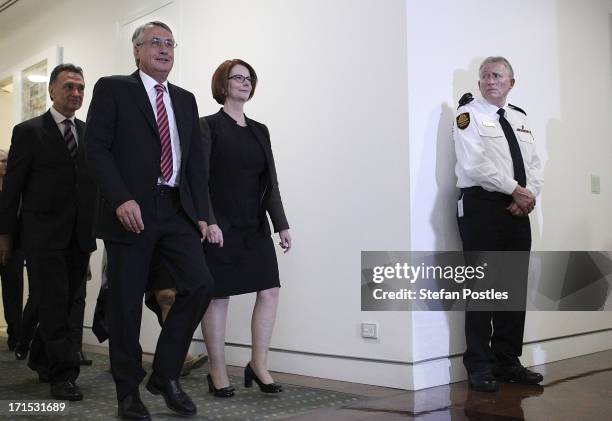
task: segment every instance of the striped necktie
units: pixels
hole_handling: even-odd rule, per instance
[[[155,88],[157,92],[156,100],[157,116],[157,122],[161,145],[161,156],[160,167],[162,176],[165,181],[169,181],[173,173],[173,166],[172,151],[170,133],[168,118],[165,106],[163,100],[163,95],[166,88],[161,84],[156,84]]]
[[[65,129],[63,135],[69,152],[72,158],[75,159],[77,155],[77,150],[78,148],[76,140],[74,135],[72,129],[73,122],[69,119],[65,119],[63,122]]]

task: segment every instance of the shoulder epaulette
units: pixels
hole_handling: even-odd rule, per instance
[[[459,104],[458,108],[465,105],[469,103],[474,99],[472,94],[469,92],[465,93],[459,100]]]
[[[527,115],[527,113],[521,108],[512,104],[508,104],[508,108],[509,107],[515,110],[524,114],[525,115]]]

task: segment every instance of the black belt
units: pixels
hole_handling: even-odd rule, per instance
[[[179,190],[177,187],[173,187],[165,185],[156,185],[153,189],[155,194],[159,196],[178,196],[179,194]]]
[[[462,188],[461,190],[462,194],[466,196],[471,196],[480,198],[488,200],[501,201],[507,202],[512,201],[512,196],[499,192],[490,192],[486,190],[479,186],[472,186],[474,187]]]

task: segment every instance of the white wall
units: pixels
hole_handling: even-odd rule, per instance
[[[196,94],[202,116],[219,109],[210,96],[210,78],[217,65],[226,58],[243,57],[257,69],[261,81],[246,114],[270,126],[282,193],[296,246],[289,255],[278,255],[283,288],[270,365],[275,370],[406,388],[419,388],[459,379],[464,373],[457,358],[446,358],[463,350],[462,315],[438,312],[360,312],[360,250],[450,250],[460,248],[454,217],[454,157],[450,132],[456,102],[463,92],[476,89],[477,65],[485,55],[505,54],[515,66],[518,82],[510,100],[529,112],[540,149],[547,159],[546,182],[534,223],[534,249],[610,250],[610,141],[610,1],[572,2],[488,2],[482,1],[342,0],[252,1],[178,0],[177,71],[170,78]],[[94,82],[101,76],[123,71],[121,55],[131,48],[119,42],[121,23],[169,3],[165,1],[93,1],[61,0],[51,10],[43,0],[23,0],[40,5],[40,9],[17,30],[0,41],[0,53],[16,64],[55,44],[63,46],[64,60],[84,66],[87,85],[85,105],[78,115],[84,118]],[[536,340],[612,326],[606,313],[580,314],[529,314],[525,340]],[[248,358],[249,322],[253,296],[233,298],[228,325],[228,362],[243,365]],[[544,345],[530,345],[526,351],[527,362],[566,357],[606,346],[607,335],[585,346],[572,341],[566,354],[542,352]],[[90,324],[99,281],[99,254],[93,255],[94,280],[89,284],[86,324]],[[360,321],[379,322],[381,339],[369,342],[358,337]],[[151,352],[157,330],[151,314],[145,310],[143,347]],[[602,177],[602,195],[588,195],[588,175],[594,171]]]
[[[513,63],[517,81],[508,101],[527,110],[545,166],[545,183],[535,215],[531,218],[534,250],[610,250],[612,246],[610,214],[612,199],[610,188],[612,170],[609,164],[612,157],[611,131],[611,43],[609,18],[612,8],[610,0],[582,2],[545,0],[536,2],[524,0],[512,2],[470,0],[459,2],[442,0],[427,2],[408,0],[407,6],[411,217],[411,247],[415,250],[460,250],[455,214],[458,191],[455,187],[454,165],[455,161],[451,130],[457,102],[464,92],[477,93],[477,70],[481,59],[491,55],[504,55]],[[552,353],[548,348],[553,342],[538,343],[540,340],[612,327],[609,313],[541,313],[528,313],[525,340],[536,343],[526,348],[524,361],[530,365],[592,351],[590,339],[573,343],[564,355]],[[416,313],[413,318],[413,356],[415,361],[458,354],[464,350],[463,313]],[[443,383],[463,375],[456,367],[461,363],[455,358],[435,375],[423,380],[417,387]],[[590,174],[601,175],[601,195],[590,194]],[[423,340],[432,329],[439,332],[437,339]],[[610,347],[612,340],[609,334],[598,346]]]
[[[403,0],[386,1],[383,8],[376,0],[232,1],[188,1],[177,2],[180,11],[176,56],[180,71],[169,77],[196,94],[202,116],[219,110],[210,95],[210,78],[215,68],[226,58],[243,57],[255,67],[260,79],[255,98],[246,110],[249,116],[266,123],[270,127],[280,185],[295,244],[289,255],[279,255],[282,287],[280,307],[272,347],[278,350],[269,358],[272,369],[411,388],[408,364],[411,351],[410,313],[360,313],[360,250],[402,250],[409,247],[409,208],[405,6]],[[64,0],[52,11],[47,6],[7,39],[0,41],[0,51],[19,62],[49,45],[63,45],[65,61],[72,61],[84,67],[87,85],[85,105],[78,115],[83,119],[96,78],[122,70],[121,49],[131,46],[117,43],[120,27],[127,19],[164,5],[167,1],[107,2]],[[232,299],[227,339],[229,343],[228,362],[245,364],[249,357],[240,345],[250,343],[249,324],[253,295]],[[99,280],[99,254],[92,258],[95,278],[89,285],[86,324],[90,323]],[[157,329],[149,312],[145,311],[143,347],[152,352]],[[360,321],[379,322],[381,339],[366,341],[359,336]]]
[[[287,255],[279,255],[282,288],[279,312],[272,347],[291,351],[378,360],[409,361],[411,348],[409,332],[410,315],[406,313],[360,313],[360,251],[370,249],[404,249],[409,246],[408,159],[404,1],[387,1],[384,8],[374,0],[308,0],[288,2],[279,0],[260,2],[242,0],[231,2],[214,1],[184,2],[181,54],[188,50],[201,52],[182,56],[183,84],[195,92],[202,115],[216,112],[219,107],[210,96],[210,79],[215,68],[225,59],[240,57],[251,63],[258,72],[259,80],[256,95],[245,111],[253,118],[264,122],[270,127],[282,194],[296,247]],[[253,299],[252,295],[232,299],[227,341],[236,344],[250,344],[249,321]],[[303,357],[293,359],[287,354],[270,358],[272,365],[284,370],[325,376],[341,363],[329,361],[315,363],[306,371]],[[359,337],[358,324],[365,320],[378,321],[382,333],[378,342],[365,341]],[[376,382],[377,372],[359,373],[352,368],[345,376],[354,380]],[[229,356],[243,365],[248,357],[237,348]],[[384,381],[406,386],[409,379],[392,378]]]

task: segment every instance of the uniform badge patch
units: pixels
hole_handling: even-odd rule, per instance
[[[458,128],[463,130],[464,129],[468,127],[470,123],[470,114],[466,112],[459,114],[456,118],[456,120]]]

